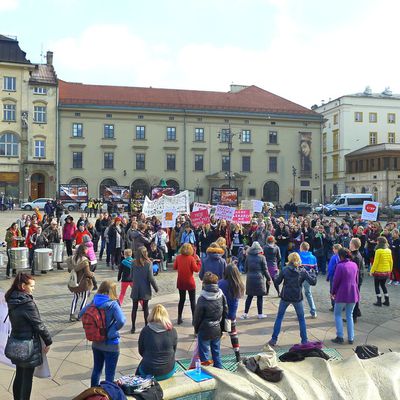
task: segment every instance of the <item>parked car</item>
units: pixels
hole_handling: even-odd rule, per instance
[[[300,203],[296,203],[297,210],[297,214],[300,215],[306,215],[312,213],[313,209],[311,204],[306,203],[302,202],[298,202]]]
[[[383,208],[382,211],[383,213],[388,215],[395,214],[400,214],[400,198],[396,198],[393,203],[388,206]]]
[[[71,212],[74,211],[79,211],[80,209],[80,203],[74,202],[65,202],[63,203],[62,203],[65,209]]]
[[[34,209],[35,208],[39,208],[39,210],[44,210],[44,207],[48,200],[53,201],[53,199],[49,198],[39,198],[30,202],[26,202],[22,203],[21,207],[23,210],[30,211]]]

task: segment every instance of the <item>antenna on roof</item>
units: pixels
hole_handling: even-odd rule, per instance
[[[372,94],[372,90],[371,90],[370,86],[366,86],[366,87],[363,94],[366,95],[370,96]]]
[[[40,58],[41,63],[44,63],[46,58],[46,54],[44,54],[43,45],[43,43],[41,43],[41,47]]]

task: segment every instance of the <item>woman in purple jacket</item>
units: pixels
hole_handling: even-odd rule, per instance
[[[340,344],[344,344],[344,339],[342,313],[343,308],[345,308],[347,325],[348,339],[348,344],[353,344],[354,338],[354,333],[353,310],[360,297],[358,285],[358,267],[356,263],[351,260],[351,254],[348,249],[342,248],[337,252],[340,260],[337,265],[335,271],[332,289],[332,298],[335,302],[334,310],[335,322],[337,333],[337,337],[331,341],[334,343]]]

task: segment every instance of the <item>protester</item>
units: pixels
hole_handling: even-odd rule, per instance
[[[334,310],[334,306],[335,302],[333,298],[332,297],[332,290],[334,275],[336,268],[337,265],[340,260],[340,259],[338,255],[339,250],[343,247],[340,244],[336,243],[335,245],[334,243],[332,250],[333,250],[333,254],[331,258],[330,259],[328,266],[328,270],[326,278],[330,285],[330,287],[331,307],[329,311],[333,312]]]
[[[300,253],[299,253],[302,263],[302,267],[309,271],[314,270],[318,273],[317,262],[316,258],[309,250],[310,246],[308,242],[303,242],[300,247]],[[312,294],[310,285],[307,280],[304,283],[304,291],[309,305],[311,317],[313,319],[317,318],[317,313],[316,308]]]
[[[274,236],[275,236],[276,242],[280,250],[281,258],[281,267],[283,268],[285,264],[286,259],[288,250],[288,246],[289,242],[290,234],[288,227],[282,219],[279,223],[278,227],[276,228]]]
[[[29,400],[30,398],[35,367],[42,365],[43,361],[42,352],[48,353],[52,342],[51,336],[41,318],[39,312],[32,295],[35,288],[35,281],[33,277],[27,274],[19,272],[15,278],[9,290],[6,292],[5,297],[8,307],[8,315],[11,325],[11,332],[10,337],[22,340],[33,340],[33,354],[23,362],[13,362],[16,366],[16,372],[13,387],[13,395],[15,400]],[[43,340],[45,347],[42,349],[41,339]]]
[[[392,252],[393,266],[392,273],[388,285],[392,285],[397,286],[400,284],[400,243],[399,230],[396,228],[392,230],[392,239],[393,237],[392,243],[390,247]]]
[[[120,217],[116,217],[113,222],[108,229],[108,237],[110,249],[111,259],[111,267],[113,271],[115,269],[115,265],[119,266],[121,260],[122,250],[124,247],[124,231],[121,224],[122,220]]]
[[[18,243],[17,238],[21,236],[21,231],[20,231],[16,222],[15,222],[7,229],[5,238],[6,246],[7,258],[6,277],[7,279],[11,279],[11,257],[10,252],[11,248],[13,248],[18,247]],[[15,271],[12,272],[15,273]]]
[[[73,217],[69,215],[67,215],[66,219],[65,217],[65,222],[63,226],[62,234],[63,240],[66,246],[66,251],[68,256],[72,256],[73,253],[72,248],[75,233],[76,227],[74,223],[73,222]]]
[[[274,284],[275,289],[279,298],[280,292],[279,285],[276,285],[274,279],[278,272],[279,272],[278,267],[281,261],[281,255],[279,247],[275,244],[275,237],[271,235],[267,239],[266,244],[263,249],[264,254],[267,263],[268,271]]]
[[[313,270],[309,271],[301,267],[301,259],[298,253],[294,252],[288,256],[288,264],[284,269],[280,271],[279,275],[275,277],[275,284],[280,285],[283,281],[283,286],[281,292],[281,298],[276,319],[274,325],[272,337],[269,342],[270,345],[275,346],[281,329],[281,325],[287,308],[291,303],[295,310],[299,324],[301,341],[303,344],[308,342],[305,317],[304,312],[302,288],[302,284],[307,281],[309,285],[316,285],[316,276]]]
[[[167,311],[163,305],[157,303],[152,310],[148,319],[148,325],[143,328],[139,335],[138,348],[139,354],[143,357],[138,367],[136,374],[145,377],[152,375],[158,382],[170,378],[175,372],[175,355],[178,338],[177,333],[171,322]]]
[[[89,260],[90,264],[90,268],[91,272],[95,273],[97,266],[97,259],[96,254],[94,249],[94,245],[89,235],[84,235],[82,238],[82,242],[85,246],[87,250],[86,255]],[[97,285],[97,281],[95,277],[95,275],[94,274],[92,278],[93,286],[93,290],[97,290],[98,286]]]
[[[79,320],[92,305],[99,310],[104,310],[105,316],[106,340],[98,342],[92,342],[93,361],[94,365],[91,377],[91,387],[99,386],[101,375],[105,364],[105,380],[112,383],[114,380],[116,368],[120,352],[119,345],[119,340],[120,336],[118,331],[124,326],[126,319],[117,300],[116,282],[106,280],[102,282],[91,303],[85,306],[79,313]]]
[[[133,265],[132,251],[130,248],[124,250],[124,258],[121,262],[119,266],[118,276],[117,281],[121,281],[121,285],[119,298],[119,302],[121,306],[122,306],[126,292],[128,287],[132,287],[131,274],[132,265]]]
[[[207,256],[202,260],[202,264],[201,269],[199,275],[200,280],[202,280],[206,272],[211,272],[216,275],[217,275],[219,279],[223,279],[224,272],[227,264],[223,256],[226,252],[216,243],[211,243],[206,252]]]
[[[363,282],[365,266],[363,257],[359,250],[361,246],[361,240],[357,237],[353,237],[350,242],[350,249],[353,261],[357,264],[358,270],[358,288],[360,293],[361,286]],[[361,316],[360,305],[359,307],[359,300],[355,305],[353,313],[353,319],[354,323],[357,323],[357,318]]]

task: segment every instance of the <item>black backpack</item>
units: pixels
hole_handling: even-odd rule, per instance
[[[377,346],[373,345],[360,345],[356,347],[355,352],[360,359],[368,359],[372,358],[377,357],[381,354],[380,353]]]

